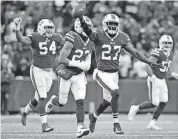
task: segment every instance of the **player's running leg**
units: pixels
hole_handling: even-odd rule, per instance
[[[156,130],[160,130],[161,128],[157,126],[156,127],[156,123],[158,119],[165,107],[168,101],[168,90],[167,85],[164,79],[163,80],[159,80],[159,89],[160,91],[159,96],[160,102],[153,114],[153,116],[149,123],[147,127],[149,129]]]
[[[95,130],[95,126],[97,118],[109,105],[110,107],[110,102],[106,101],[108,100],[103,99],[102,103],[101,101],[100,103],[96,109],[95,112],[91,113],[89,113],[89,118],[90,122],[89,127],[91,132],[94,132]]]
[[[59,96],[53,95],[47,103],[45,109],[45,110],[47,113],[51,112],[52,109],[54,105],[61,107],[62,107],[67,103],[68,99],[68,94],[70,90],[71,84],[71,79],[69,80],[65,80],[61,78],[59,83],[59,88],[58,92]]]
[[[32,65],[31,68],[30,77],[31,75],[32,82],[35,89],[38,94],[39,98],[38,104],[39,106],[39,110],[41,122],[42,128],[42,132],[49,132],[55,130],[49,126],[47,120],[47,113],[45,111],[45,101],[47,97],[47,93],[50,89],[52,84],[52,80],[51,73],[53,72],[43,70]]]
[[[76,110],[77,126],[77,138],[80,138],[89,134],[89,129],[85,126],[84,121],[84,117],[85,113],[84,108],[84,101],[86,94],[86,82],[87,84],[86,78],[84,73],[81,73],[81,74],[74,76],[73,77],[72,81],[73,83],[71,87],[71,90],[73,94],[76,101]]]
[[[116,134],[121,134],[125,133],[123,132],[119,123],[118,117],[119,111],[119,92],[118,79],[118,75],[117,71],[116,73],[111,73],[103,72],[99,71],[96,75],[96,79],[97,81],[101,86],[107,90],[107,92],[103,91],[108,94],[106,95],[103,94],[103,96],[107,96],[110,95],[111,97],[111,106],[112,110],[114,127],[113,129]]]
[[[22,125],[26,126],[27,115],[38,105],[38,102],[39,98],[37,92],[35,92],[35,97],[31,100],[30,101],[24,108],[20,108],[21,120]]]
[[[133,121],[134,118],[138,111],[145,109],[152,108],[156,107],[158,105],[159,101],[159,94],[157,90],[157,87],[154,79],[153,81],[150,76],[149,78],[148,76],[147,83],[148,88],[149,92],[148,90],[149,94],[149,97],[150,101],[146,101],[138,105],[132,105],[130,108],[128,115],[128,119],[129,121]]]

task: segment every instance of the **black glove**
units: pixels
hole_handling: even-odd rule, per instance
[[[72,77],[75,73],[76,72],[72,71],[65,66],[64,64],[60,64],[55,70],[56,74],[63,78],[63,79],[68,80]]]

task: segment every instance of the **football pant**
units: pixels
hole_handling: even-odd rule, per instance
[[[154,74],[152,77],[148,77],[147,80],[147,84],[148,88],[149,98],[152,104],[156,105],[157,106],[158,106],[160,102],[167,102],[168,100],[168,90],[167,85],[165,79],[161,79],[157,78]]]
[[[109,102],[111,102],[112,97],[111,93],[112,94],[114,90],[119,89],[118,83],[119,81],[118,72],[110,73],[101,71],[97,69],[95,69],[93,75],[93,79],[97,81],[97,82],[103,89],[103,98]]]
[[[69,80],[64,80],[62,77],[60,80],[60,88],[58,93],[59,95],[59,103],[63,105],[65,105],[67,103],[68,97],[68,95],[71,87],[71,92],[73,93],[74,97],[75,100],[84,99],[85,99],[86,93],[86,88],[87,80],[84,72],[80,73],[82,74],[77,75],[73,75]]]
[[[53,79],[53,73],[52,68],[50,71],[46,71],[37,67],[36,67],[32,65],[30,69],[30,78],[31,76],[32,83],[36,91],[35,94],[37,93],[40,98],[47,98],[47,91],[48,93],[52,85]]]

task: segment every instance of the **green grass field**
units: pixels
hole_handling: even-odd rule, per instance
[[[112,129],[113,128],[112,117],[110,114],[102,114],[98,119],[95,132],[90,134],[89,135],[82,138],[83,139],[178,139],[178,115],[161,115],[160,119],[159,120],[158,125],[163,128],[162,130],[158,131],[153,131],[145,129],[146,126],[151,117],[152,116],[144,114],[142,115],[137,115],[134,120],[131,124],[127,119],[127,115],[125,115],[121,114],[119,117],[120,123],[125,133],[124,135],[115,135]],[[64,114],[48,115],[48,120],[50,125],[55,128],[53,132],[47,133],[42,133],[41,130],[40,120],[38,115],[36,114],[32,114],[28,116],[27,125],[25,127],[21,125],[20,120],[20,115],[1,116],[1,139],[75,139],[76,137],[76,121],[75,114],[67,115]],[[86,125],[88,125],[88,114],[86,114],[85,117]]]

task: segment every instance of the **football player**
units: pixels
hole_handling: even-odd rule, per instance
[[[89,126],[91,132],[94,132],[95,128],[95,124],[98,116],[109,106],[111,106],[112,110],[113,120],[113,129],[116,134],[121,134],[125,133],[123,132],[119,123],[118,117],[119,109],[119,101],[118,103],[119,97],[118,75],[118,73],[120,52],[122,48],[124,49],[143,62],[144,62],[152,66],[158,66],[158,64],[154,63],[146,58],[146,57],[134,48],[131,43],[130,40],[129,36],[125,33],[119,30],[120,21],[117,15],[113,14],[108,14],[103,18],[102,23],[102,28],[91,29],[86,23],[84,19],[83,21],[83,16],[79,17],[83,29],[90,39],[92,41],[95,43],[95,51],[96,57],[97,69],[94,70],[93,76],[94,80],[96,80],[103,89],[103,100],[99,105],[94,113],[90,113],[89,116],[90,123]]]
[[[63,45],[65,41],[61,35],[53,32],[55,32],[55,27],[52,21],[48,19],[43,19],[38,23],[37,28],[37,32],[33,33],[32,34],[27,36],[23,36],[21,30],[20,32],[20,27],[22,19],[20,18],[16,18],[15,17],[14,22],[16,26],[16,36],[18,41],[28,45],[31,45],[32,53],[32,64],[30,70],[30,75],[33,85],[35,89],[35,95],[33,99],[26,105],[26,107],[20,109],[21,114],[22,118],[21,117],[21,122],[25,127],[28,113],[34,109],[38,104],[39,106],[39,111],[41,120],[42,128],[42,132],[49,132],[53,130],[48,124],[47,119],[47,115],[45,111],[45,100],[47,97],[47,93],[50,89],[52,84],[53,78],[52,80],[53,69],[57,52]]]
[[[59,69],[57,69],[57,73],[62,77],[60,81],[59,97],[53,95],[46,105],[46,112],[49,113],[52,109],[53,105],[57,105],[61,107],[62,107],[67,103],[69,91],[71,90],[73,94],[76,101],[76,106],[77,128],[77,138],[84,136],[89,134],[89,129],[85,126],[84,121],[84,101],[86,94],[86,86],[87,82],[86,77],[84,71],[86,71],[90,69],[91,61],[91,52],[93,48],[93,42],[90,41],[87,35],[86,35],[81,27],[80,19],[76,19],[74,23],[74,30],[76,31],[71,31],[66,34],[65,39],[66,41],[63,48],[62,49],[59,57],[59,61],[62,65],[59,66]],[[92,24],[89,18],[85,16],[84,17],[85,22],[86,21],[87,25],[92,26]],[[72,76],[68,75],[72,70],[73,74]]]
[[[156,110],[155,110],[152,118],[147,127],[149,129],[157,130],[161,129],[160,127],[156,126],[156,122],[161,114],[168,101],[168,88],[165,79],[167,73],[170,73],[172,77],[178,79],[178,74],[174,72],[170,72],[169,69],[170,64],[173,58],[172,48],[173,46],[173,40],[171,36],[169,35],[162,35],[159,40],[159,48],[152,50],[151,55],[149,59],[150,61],[155,62],[162,64],[162,67],[152,67],[152,70],[149,66],[148,69],[148,73],[147,84],[149,92],[149,97],[150,101],[147,101],[142,103],[138,105],[132,105],[129,112],[128,117],[129,120],[132,121],[137,112],[140,110],[151,108],[155,108],[156,106]]]

